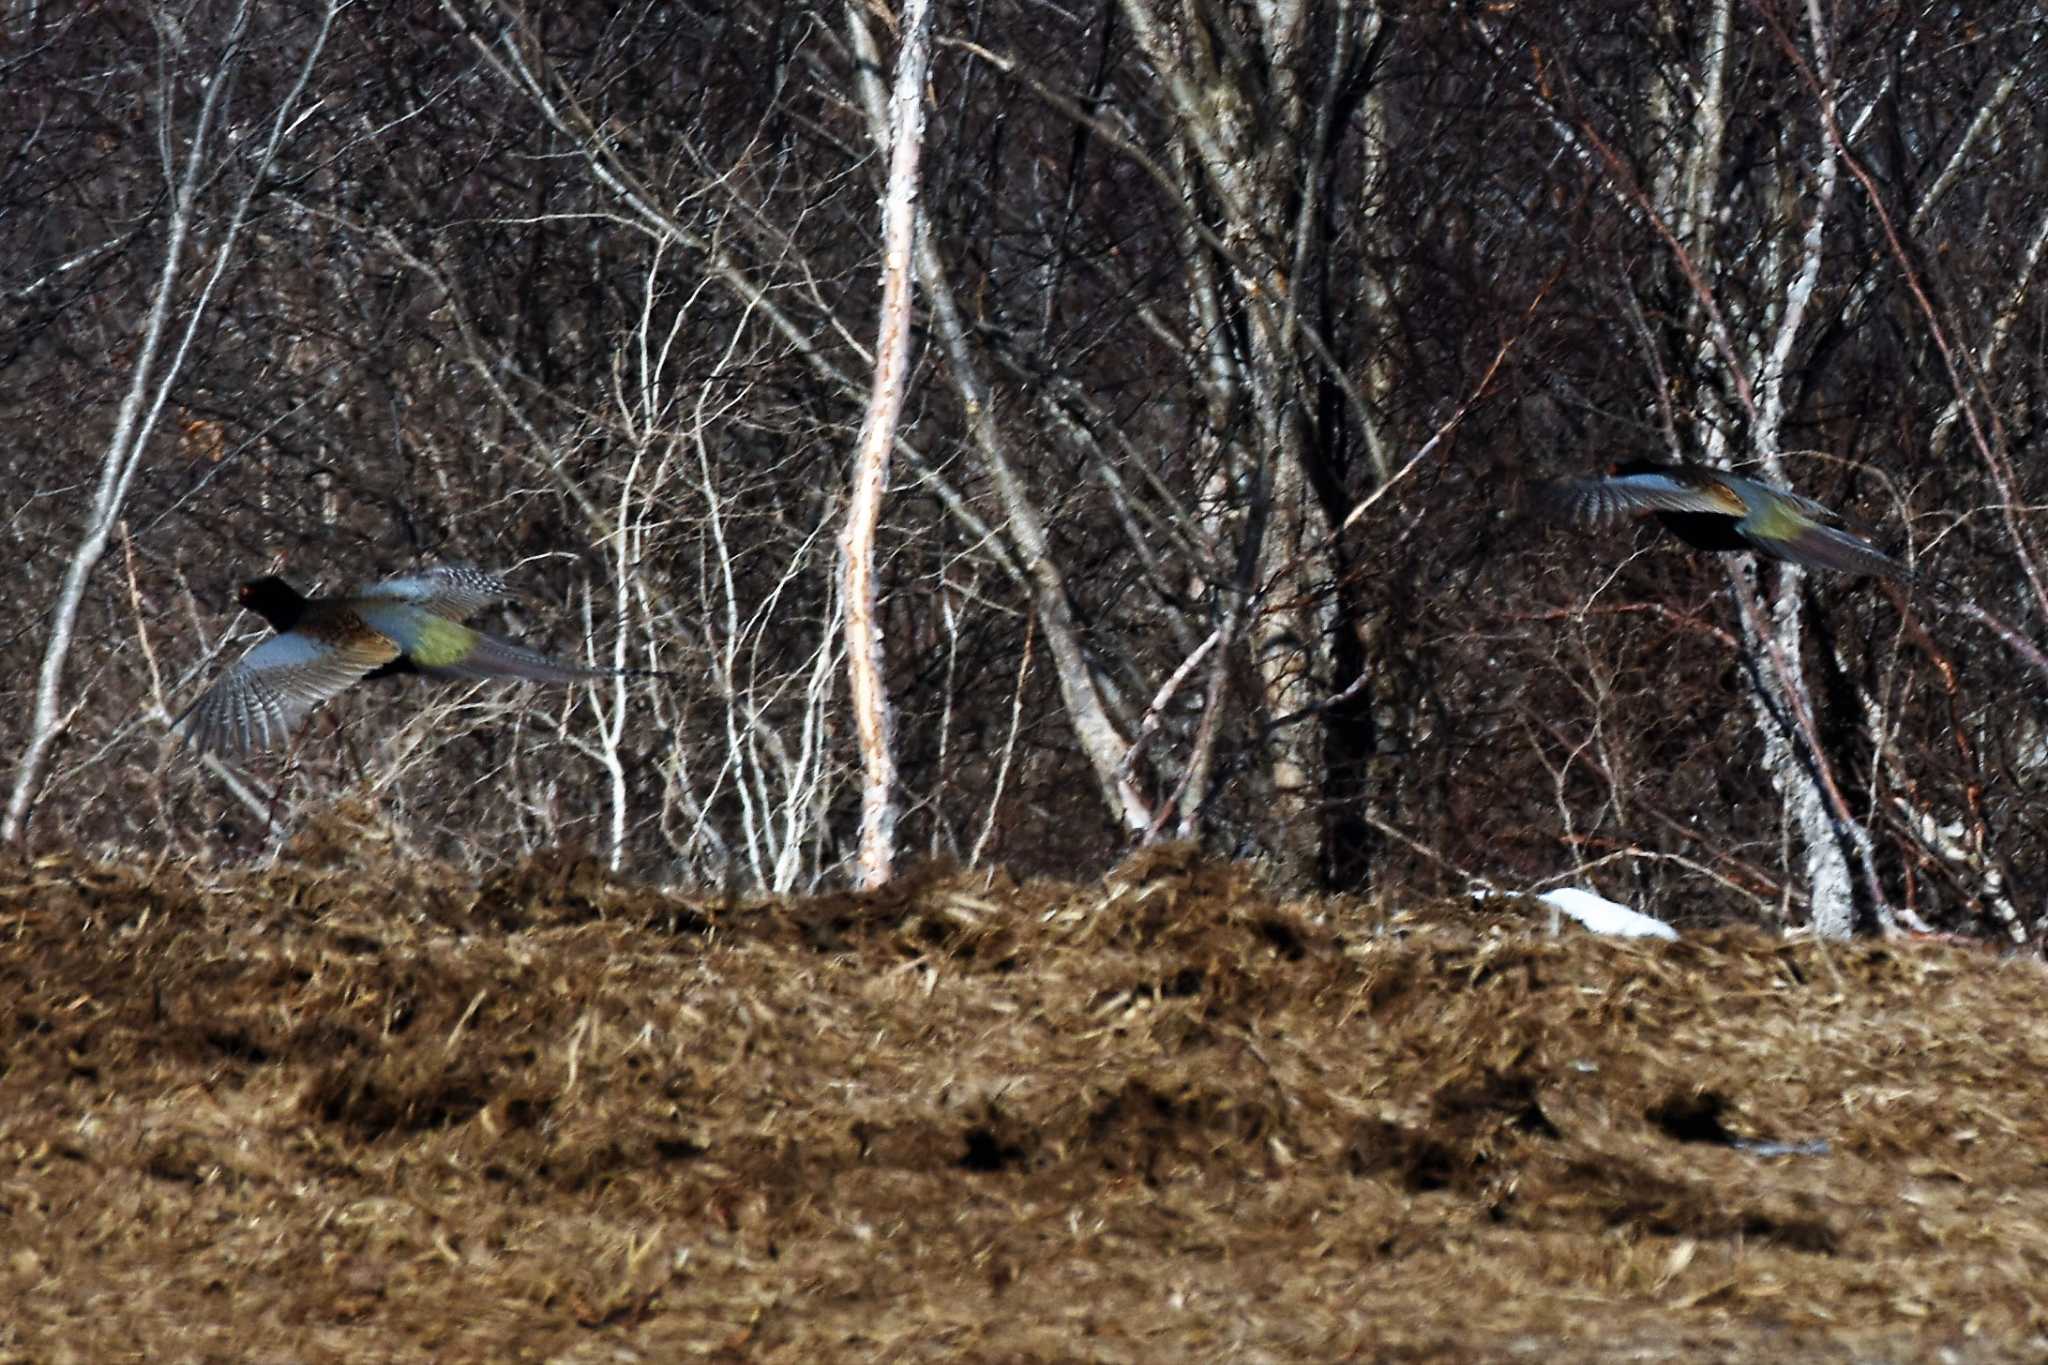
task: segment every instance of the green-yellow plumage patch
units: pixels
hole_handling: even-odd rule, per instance
[[[462,624],[443,618],[422,614],[410,639],[401,641],[407,654],[419,667],[432,669],[452,666],[465,660],[475,649],[478,638],[477,632]]]

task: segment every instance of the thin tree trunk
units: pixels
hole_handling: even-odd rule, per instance
[[[908,0],[903,16],[889,127],[890,170],[884,207],[883,288],[871,394],[857,449],[851,504],[841,538],[849,684],[863,770],[861,826],[856,877],[863,888],[878,887],[892,878],[897,811],[890,706],[885,684],[885,648],[878,616],[875,540],[892,448],[906,390],[919,171],[924,125],[922,97],[929,63],[930,0]],[[856,9],[851,22],[862,23]]]

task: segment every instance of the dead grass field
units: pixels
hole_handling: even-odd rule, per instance
[[[1689,927],[1678,945],[1548,936],[1540,908],[1270,901],[1242,870],[1158,850],[1099,883],[1014,885],[1000,876],[928,873],[881,897],[735,904],[613,884],[573,855],[540,858],[483,882],[383,859],[372,831],[326,827],[264,873],[0,862],[0,959],[8,1043],[0,1059],[0,1361],[1337,1360],[2041,1359],[2048,1349],[2048,1043],[2041,964],[1960,945],[1791,943],[1747,930]],[[1826,1143],[1825,1153],[1769,1156],[1738,1142]]]

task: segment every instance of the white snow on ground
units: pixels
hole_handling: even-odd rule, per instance
[[[1619,937],[1653,937],[1674,941],[1681,936],[1668,924],[1587,890],[1567,887],[1531,896],[1563,915],[1568,916],[1592,932]],[[1470,885],[1469,894],[1476,899],[1525,894],[1502,890],[1481,879]]]
[[[1654,937],[1676,941],[1679,937],[1678,932],[1666,923],[1586,890],[1567,887],[1543,893],[1536,898],[1573,919],[1592,932],[1621,937]]]

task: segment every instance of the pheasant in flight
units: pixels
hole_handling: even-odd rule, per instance
[[[1564,480],[1542,486],[1537,497],[1556,517],[1596,527],[1631,513],[1654,512],[1666,529],[1696,548],[1715,551],[1750,551],[1802,566],[1878,576],[1910,584],[1915,577],[1907,567],[1841,526],[1844,519],[1824,505],[1791,491],[1773,487],[1721,470],[1694,464],[1623,463],[1607,476]]]
[[[463,619],[513,593],[500,577],[469,567],[439,566],[372,585],[347,596],[307,598],[275,575],[257,579],[239,588],[239,604],[263,617],[277,633],[254,647],[222,675],[173,722],[172,730],[200,752],[248,753],[278,742],[308,713],[360,680],[410,673],[436,678],[513,678],[561,685],[615,674],[614,670],[572,666],[466,626]]]

